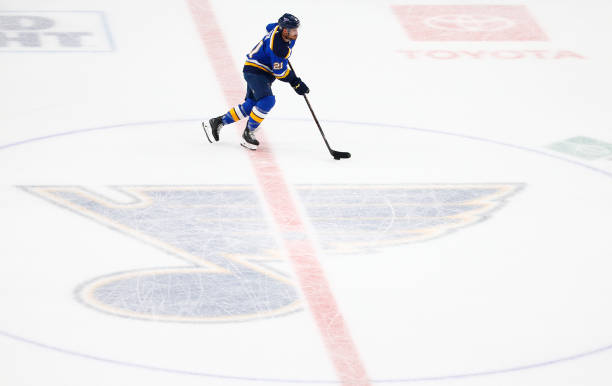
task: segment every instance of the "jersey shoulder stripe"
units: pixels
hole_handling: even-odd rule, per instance
[[[277,34],[279,26],[277,25],[274,29],[271,35],[269,41],[270,39],[270,51],[271,49],[273,53],[274,51],[274,39],[276,34]]]
[[[292,47],[296,44],[294,40],[286,42],[282,39],[281,30],[277,23],[269,24],[266,28],[268,32],[252,50],[246,57],[245,66],[249,66],[263,71],[279,79],[285,80],[291,78],[291,72],[288,67],[288,60],[292,53]]]

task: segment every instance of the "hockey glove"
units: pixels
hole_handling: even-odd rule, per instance
[[[309,89],[307,85],[299,78],[296,78],[294,82],[291,83],[291,85],[294,89],[298,95],[303,95],[309,93]]]

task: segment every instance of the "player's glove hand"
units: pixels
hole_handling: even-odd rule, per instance
[[[309,89],[307,85],[299,78],[295,78],[297,79],[290,85],[293,87],[297,94],[302,95],[309,93]]]

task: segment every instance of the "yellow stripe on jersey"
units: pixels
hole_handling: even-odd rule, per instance
[[[288,48],[288,52],[286,56],[285,55],[285,59],[288,59],[290,57],[291,53],[291,48]]]
[[[250,119],[251,118],[257,122],[258,123],[260,123],[264,120],[263,119],[259,117],[252,111],[250,115]]]
[[[273,50],[273,46],[275,34],[277,33],[278,29],[279,26],[276,26],[273,33],[272,34],[270,40],[270,49]]]
[[[270,71],[262,66],[258,65],[257,64],[246,61],[245,64],[246,65],[252,66],[263,70],[269,73],[271,73]]]
[[[240,120],[234,109],[235,108],[230,109],[229,111],[231,115],[234,120],[234,121],[238,121]]]
[[[287,77],[290,71],[290,69],[287,69],[283,74],[279,75],[275,75],[277,79],[283,79],[283,78]]]

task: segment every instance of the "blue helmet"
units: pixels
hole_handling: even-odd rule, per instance
[[[300,22],[298,18],[288,13],[286,13],[280,17],[278,21],[279,26],[284,29],[288,29],[297,28],[300,26]]]

